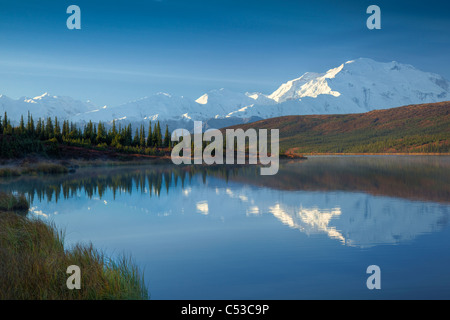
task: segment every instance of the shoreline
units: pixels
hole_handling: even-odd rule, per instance
[[[450,153],[304,153],[305,156],[450,156]]]
[[[159,156],[152,156],[136,154],[123,154],[115,153],[114,155],[98,152],[94,158],[75,158],[65,157],[61,158],[55,157],[51,158],[34,155],[22,158],[14,159],[5,159],[0,162],[0,177],[5,177],[25,175],[54,174],[64,174],[73,173],[79,168],[91,167],[134,166],[168,164],[173,164],[169,155]],[[310,157],[319,156],[420,156],[450,156],[450,153],[307,153],[303,154],[280,154],[279,161],[292,160],[306,160]],[[202,162],[201,166],[209,166]]]

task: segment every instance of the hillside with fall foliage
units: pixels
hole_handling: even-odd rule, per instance
[[[259,129],[280,129],[280,149],[282,153],[296,153],[300,154],[319,153],[448,153],[450,149],[450,101],[437,103],[414,105],[382,110],[378,110],[360,114],[288,116],[268,119],[246,124],[228,127],[233,129],[240,128],[246,130],[250,128]]]

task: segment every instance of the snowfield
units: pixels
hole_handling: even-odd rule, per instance
[[[29,110],[34,119],[50,117],[56,117],[83,124],[88,121],[110,123],[114,120],[126,122],[145,122],[158,120],[173,126],[196,120],[207,122],[213,120],[218,124],[223,124],[244,122],[250,119],[262,119],[290,115],[335,114],[361,113],[373,110],[397,107],[411,104],[430,103],[450,100],[450,83],[440,75],[421,71],[412,66],[395,62],[384,63],[365,58],[360,58],[342,64],[323,73],[308,72],[297,78],[286,82],[271,94],[234,92],[223,88],[208,92],[195,100],[185,97],[179,97],[164,93],[160,93],[113,107],[105,106],[98,107],[89,102],[82,102],[69,97],[53,96],[47,93],[33,98],[25,97],[15,100],[0,94],[0,113],[7,112],[9,118],[15,122],[19,122],[21,114],[26,119]]]

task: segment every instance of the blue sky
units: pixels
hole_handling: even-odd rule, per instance
[[[47,92],[57,95],[66,95],[83,100],[89,99],[99,105],[115,105],[163,91],[173,94],[196,98],[208,90],[225,87],[232,90],[271,93],[283,82],[297,77],[308,71],[323,72],[351,59],[366,57],[379,61],[396,61],[411,64],[420,69],[438,73],[450,80],[450,3],[446,1],[387,1],[383,0],[327,1],[323,0],[305,1],[166,0],[88,1],[83,0],[59,1],[6,1],[0,0],[0,93],[15,98],[26,96],[32,97]],[[368,30],[366,8],[373,3],[380,6],[382,14],[382,30]],[[66,29],[67,7],[73,3],[81,8],[82,30]]]

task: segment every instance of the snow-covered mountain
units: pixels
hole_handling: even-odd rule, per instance
[[[57,117],[62,120],[70,119],[79,114],[86,114],[98,108],[90,102],[81,102],[70,97],[58,96],[53,96],[48,93],[44,93],[43,95],[32,98],[25,97],[15,100],[0,94],[0,115],[3,116],[4,112],[7,112],[8,117],[14,124],[20,121],[21,116],[23,116],[26,122],[28,111],[32,115],[34,119],[52,117],[52,118]]]
[[[214,118],[221,118],[229,116],[233,112],[252,105],[274,105],[274,100],[260,93],[238,93],[223,88],[218,90],[213,90],[205,94],[196,100],[196,102],[204,106]]]
[[[363,58],[349,61],[324,73],[307,73],[296,79],[287,82],[282,85],[274,92],[266,97],[276,102],[275,104],[262,106],[257,104],[247,106],[229,114],[236,117],[258,116],[264,118],[288,115],[328,114],[361,113],[377,109],[382,109],[402,106],[412,104],[429,103],[443,101],[450,99],[450,83],[440,75],[421,71],[409,65],[401,64],[397,62],[381,63],[370,59]]]
[[[223,119],[229,117],[229,113],[246,106],[255,104],[255,101],[260,101],[262,105],[274,103],[274,101],[260,94],[238,93],[222,88],[223,89],[213,90],[203,95],[195,101],[189,98],[173,96],[166,93],[160,93],[113,107],[105,107],[82,114],[77,115],[72,119],[77,122],[94,121],[106,121],[104,119],[120,121],[128,121],[132,122],[149,120],[172,121],[178,121],[182,120],[187,121],[196,120]]]
[[[261,119],[289,115],[360,113],[378,109],[397,107],[410,104],[429,103],[450,100],[450,83],[440,75],[421,71],[412,66],[395,62],[384,63],[365,58],[360,58],[346,63],[322,73],[314,73],[308,72],[297,78],[283,84],[271,94],[234,92],[226,89],[211,90],[195,100],[189,98],[173,96],[165,93],[160,93],[113,107],[95,107],[92,103],[78,101],[68,97],[60,97],[47,94],[33,98],[21,98],[16,101],[0,94],[0,112],[7,111],[10,118],[18,122],[21,115],[26,116],[29,110],[34,118],[54,116],[76,122],[94,121],[113,122],[111,121],[138,122],[156,120],[177,125],[195,120],[199,120],[220,125],[234,124]]]
[[[72,119],[76,122],[83,122],[91,120],[95,122],[102,121],[128,121],[133,122],[151,120],[164,120],[162,121],[172,120],[189,119],[189,115],[195,114],[199,117],[205,116],[197,105],[194,100],[188,98],[172,96],[166,93],[157,93],[157,94],[120,105],[112,107],[107,106],[87,113],[77,115]]]

